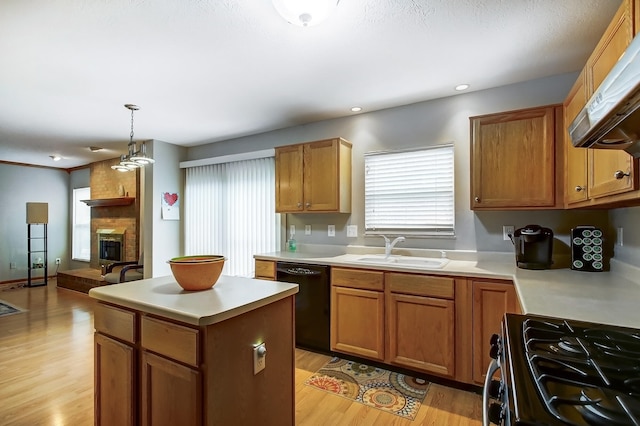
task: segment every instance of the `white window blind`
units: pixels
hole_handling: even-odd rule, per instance
[[[90,230],[91,208],[80,200],[90,200],[90,187],[73,189],[73,214],[72,237],[72,259],[82,261],[90,261],[90,249],[91,239]]]
[[[454,150],[453,143],[419,150],[376,153],[365,154],[365,233],[370,235],[385,234],[399,234],[429,236],[454,236]]]
[[[185,255],[210,254],[221,254],[227,258],[222,274],[241,276],[254,276],[254,254],[280,250],[280,215],[275,213],[275,159],[271,157],[243,161],[186,168],[185,201]]]

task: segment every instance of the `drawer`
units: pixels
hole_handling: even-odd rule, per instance
[[[377,271],[357,269],[336,268],[335,267],[331,269],[331,284],[334,286],[338,286],[374,290],[382,291],[384,288],[384,271]]]
[[[386,278],[388,286],[391,292],[452,299],[454,298],[454,279],[449,277],[422,275],[399,273],[387,273]]]
[[[256,260],[255,263],[255,277],[265,279],[275,280],[276,274],[276,263],[272,261]]]
[[[136,316],[135,312],[100,303],[95,307],[94,314],[94,326],[97,332],[131,343],[135,343],[136,337],[136,328],[135,326]]]
[[[141,321],[141,344],[142,348],[193,366],[198,367],[200,362],[200,351],[199,330],[176,324],[156,318],[146,316],[142,316]]]

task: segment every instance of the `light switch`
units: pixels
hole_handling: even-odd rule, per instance
[[[258,374],[261,371],[265,369],[266,365],[266,343],[263,343],[253,346],[253,357],[254,363],[253,367],[254,371],[254,375]]]
[[[348,225],[347,228],[347,237],[357,237],[357,225]]]
[[[293,236],[294,236],[296,232],[296,228],[295,225],[290,225],[290,235]]]
[[[328,225],[328,236],[331,237],[335,237],[335,225]]]
[[[305,235],[310,235],[312,234],[312,230],[311,225],[305,225]]]

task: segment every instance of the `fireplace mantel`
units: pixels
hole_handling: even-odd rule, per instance
[[[86,200],[80,200],[91,207],[99,207],[120,206],[124,206],[131,205],[135,201],[135,197],[119,197],[115,198],[96,199]]]

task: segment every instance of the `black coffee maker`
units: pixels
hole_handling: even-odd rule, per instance
[[[549,269],[552,263],[553,233],[551,229],[535,225],[528,225],[524,227],[517,229],[514,234],[512,241],[515,247],[516,264],[519,268],[528,269]]]

